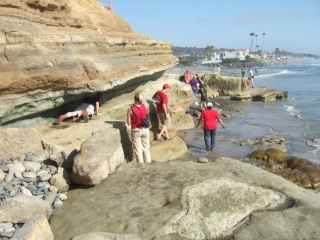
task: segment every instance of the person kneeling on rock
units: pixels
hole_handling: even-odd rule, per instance
[[[103,93],[99,91],[96,95],[90,96],[84,99],[82,104],[72,112],[69,112],[65,114],[60,116],[53,124],[55,125],[59,125],[64,119],[72,117],[79,117],[83,116],[85,122],[88,122],[90,116],[91,118],[95,112],[97,116],[98,114],[99,116],[99,108],[102,104]]]

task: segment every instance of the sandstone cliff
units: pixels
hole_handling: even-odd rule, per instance
[[[92,92],[101,91],[105,92],[105,100],[113,98],[115,91],[124,92],[128,87],[159,76],[168,68],[176,64],[177,60],[171,53],[172,42],[154,40],[147,36],[134,32],[126,22],[106,8],[97,0],[1,0],[0,6],[0,124],[4,125],[26,117],[34,117],[40,113],[80,99]]]

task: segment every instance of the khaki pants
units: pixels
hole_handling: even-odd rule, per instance
[[[137,129],[132,129],[131,132],[133,146],[134,152],[136,156],[138,162],[143,163],[143,162],[150,163],[151,163],[150,148],[149,133],[149,129],[147,128],[135,128]]]

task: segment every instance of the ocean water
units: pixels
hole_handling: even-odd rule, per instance
[[[263,116],[263,123],[274,131],[284,136],[288,141],[287,146],[289,154],[296,156],[303,157],[318,163],[320,162],[320,60],[307,60],[309,61],[295,62],[285,65],[257,68],[258,73],[255,77],[255,86],[267,86],[271,89],[276,89],[280,91],[289,91],[289,100],[277,101],[269,103],[252,103],[254,106],[250,115],[254,117]],[[260,109],[255,110],[255,106]]]
[[[223,119],[227,129],[223,130],[218,123],[217,141],[216,151],[213,153],[206,152],[204,148],[203,135],[201,129],[182,131],[179,135],[184,139],[188,146],[190,151],[189,155],[195,158],[203,156],[206,157],[218,157],[222,156],[240,159],[246,157],[252,150],[250,146],[240,146],[239,143],[247,139],[254,140],[258,138],[277,138],[282,137],[286,138],[286,146],[290,155],[308,159],[320,165],[320,60],[306,60],[299,62],[295,62],[285,65],[271,66],[256,68],[255,78],[255,86],[258,87],[266,86],[272,89],[289,92],[289,99],[265,102],[234,102],[235,108],[241,109],[241,112],[225,112],[232,117],[229,119]],[[201,68],[190,68],[191,72],[200,73],[210,72],[210,69]],[[172,73],[182,74],[186,69],[176,68],[168,70]],[[220,69],[223,71],[227,71],[240,74],[240,70],[232,69]]]

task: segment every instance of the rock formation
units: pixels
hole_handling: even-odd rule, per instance
[[[110,129],[106,128],[106,129],[95,132],[92,137],[89,138],[82,143],[80,150],[76,156],[74,160],[72,175],[71,176],[74,183],[88,185],[97,185],[110,174],[114,172],[116,167],[122,163],[124,159],[123,149],[122,149],[120,137],[119,130],[115,129]]]
[[[59,239],[115,238],[120,239],[202,239],[221,238],[247,239],[264,237],[269,239],[316,238],[319,234],[318,202],[320,198],[318,193],[303,189],[279,177],[257,168],[228,158],[212,159],[198,159],[199,164],[188,159],[183,162],[166,162],[182,155],[187,151],[187,146],[175,131],[194,127],[193,118],[185,112],[194,100],[190,86],[178,81],[178,76],[163,74],[165,70],[177,63],[177,58],[171,55],[171,42],[153,40],[147,36],[134,32],[126,22],[105,8],[96,0],[2,0],[0,4],[0,124],[5,127],[39,125],[38,119],[47,123],[35,129],[1,129],[0,210],[0,236],[18,239]],[[151,127],[150,139],[152,164],[134,164],[129,129],[124,122],[128,106],[133,100],[133,91],[142,93],[149,108]],[[204,76],[209,95],[238,96],[240,100],[272,100],[280,95],[275,91],[249,91],[248,80],[211,74]],[[49,121],[63,110],[73,108],[83,97],[98,91],[104,92],[104,103],[101,108],[102,115],[94,116],[87,125],[78,120],[69,120],[54,128]],[[153,140],[159,126],[152,95],[161,88],[165,81],[173,87],[169,93],[169,109],[174,127],[170,131],[171,141],[158,142]],[[287,156],[278,149],[258,151],[256,157],[276,166],[280,158]],[[79,188],[67,193],[71,184],[71,177],[74,183],[97,186],[91,188]],[[301,159],[287,159],[282,165],[294,168]],[[49,227],[46,216],[51,217],[52,208],[56,209]],[[302,164],[301,168],[311,169],[312,165]],[[308,215],[307,219],[301,224],[302,215]],[[319,182],[311,186],[319,190]],[[58,209],[67,198],[65,207]],[[293,177],[297,177],[301,174],[296,171]]]
[[[110,177],[93,188],[85,189],[76,189],[68,193],[68,198],[63,207],[56,210],[51,220],[51,228],[56,239],[85,239],[81,235],[96,232],[95,236],[112,236],[111,233],[119,235],[119,239],[124,239],[127,234],[135,235],[134,239],[234,239],[238,240],[243,239],[317,239],[320,232],[318,227],[320,220],[318,216],[320,193],[301,188],[280,177],[251,165],[227,158],[220,158],[205,164],[189,161],[180,162],[174,161],[163,163],[141,164],[135,163],[123,164]]]
[[[269,148],[267,149],[261,149],[253,151],[250,155],[250,159],[267,162],[263,168],[292,182],[299,186],[309,189],[320,191],[320,167],[314,163],[306,159],[301,158],[293,156],[289,156],[286,152],[277,148]]]
[[[0,108],[0,125],[11,123],[23,118],[29,118],[34,117],[50,109],[81,99],[89,93],[99,91],[105,92],[105,99],[110,99],[117,93],[129,90],[131,85],[137,85],[142,81],[161,75],[163,71],[177,63],[177,58],[171,54],[171,47],[172,43],[154,40],[147,36],[134,32],[125,21],[101,5],[100,1],[92,0],[62,0],[58,1],[50,0],[43,1],[33,0],[1,0],[0,5]]]
[[[219,96],[228,96],[232,95],[237,94],[250,89],[249,81],[243,78],[226,76],[221,76],[218,72],[216,73],[209,73],[202,75],[202,79],[207,86],[208,95],[212,95],[219,91]]]

